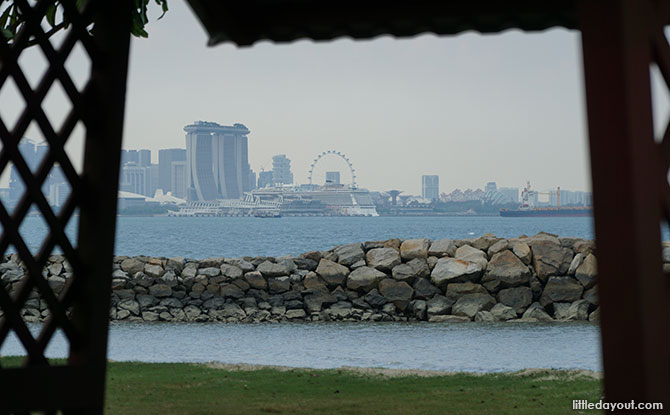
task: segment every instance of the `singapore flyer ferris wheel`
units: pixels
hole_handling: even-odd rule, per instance
[[[313,183],[313,175],[314,169],[320,160],[327,156],[333,156],[338,157],[345,161],[349,168],[352,180],[351,185],[352,188],[357,188],[355,170],[352,164],[345,154],[338,151],[332,150],[328,150],[319,154],[313,161],[310,167],[308,179],[311,186]]]

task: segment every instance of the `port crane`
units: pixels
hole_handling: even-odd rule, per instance
[[[552,192],[540,192],[536,190],[532,190],[530,181],[527,181],[526,187],[522,190],[521,195],[522,202],[521,207],[523,209],[527,209],[535,207],[530,205],[531,197],[537,195],[547,195],[551,196]],[[557,201],[557,205],[559,209],[561,205],[560,190],[560,186],[556,189]]]

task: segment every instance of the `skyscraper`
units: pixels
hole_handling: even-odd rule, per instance
[[[148,168],[138,166],[134,163],[127,163],[122,166],[119,185],[119,189],[123,191],[142,195],[146,195],[147,191],[146,186],[147,183],[146,176]]]
[[[121,163],[122,167],[125,164],[129,163],[133,163],[138,164],[139,160],[139,154],[137,150],[131,150],[123,149],[121,152]]]
[[[326,172],[326,183],[334,184],[339,185],[340,183],[340,172],[338,171],[330,171]]]
[[[439,200],[439,175],[422,175],[422,198],[428,200]]]
[[[271,171],[261,171],[260,173],[259,171],[258,182],[258,188],[264,188],[272,185],[272,176],[273,172]]]
[[[151,150],[145,149],[142,149],[138,150],[138,166],[143,167],[149,167],[151,164]]]
[[[172,181],[171,176],[172,166],[172,162],[179,161],[186,161],[186,154],[187,150],[174,148],[172,149],[165,149],[159,150],[159,177],[158,188],[162,189],[164,193],[172,190],[171,185]]]
[[[251,186],[250,180],[251,170],[248,161],[248,143],[247,136],[250,132],[244,125],[238,123],[231,126],[223,126],[213,122],[198,121],[185,127],[186,135],[186,191],[188,200],[197,201],[203,201],[219,199],[236,199],[241,197],[245,191],[250,190]]]
[[[172,161],[171,178],[171,187],[172,195],[179,198],[186,199],[186,161]]]
[[[293,184],[293,175],[290,169],[290,159],[287,158],[285,154],[280,154],[272,157],[273,167],[272,176],[272,180],[274,185]]]

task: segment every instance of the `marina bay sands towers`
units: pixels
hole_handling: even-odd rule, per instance
[[[251,170],[248,161],[248,148],[247,135],[251,132],[242,124],[235,124],[231,126],[223,126],[213,122],[197,121],[183,128],[186,133],[186,192],[188,201],[210,201],[218,199],[239,199],[245,192],[254,188],[255,176]]]

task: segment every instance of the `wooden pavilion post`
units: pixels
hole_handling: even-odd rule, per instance
[[[609,402],[665,402],[663,413],[670,413],[668,398],[670,391],[670,322],[668,308],[669,290],[668,277],[662,273],[660,222],[662,218],[661,187],[667,173],[660,168],[658,150],[654,140],[650,77],[650,64],[653,58],[651,35],[656,19],[654,3],[649,0],[621,0],[611,1],[583,0],[581,4],[580,15],[593,189],[596,241],[598,257],[605,395]]]

